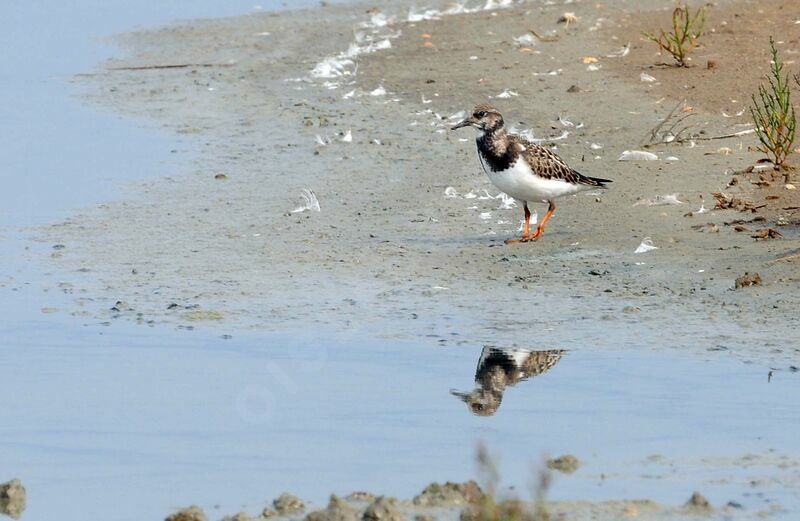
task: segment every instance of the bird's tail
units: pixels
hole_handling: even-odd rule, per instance
[[[612,180],[594,177],[586,177],[590,182],[591,185],[603,188],[606,188],[606,183],[610,183],[613,182]]]

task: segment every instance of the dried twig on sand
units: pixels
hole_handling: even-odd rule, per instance
[[[716,136],[706,137],[698,136],[694,136],[692,139],[696,141],[708,141],[712,140],[725,139],[739,137],[745,135],[754,133],[756,129],[746,129],[738,132]]]
[[[688,118],[696,114],[687,108],[685,99],[677,104],[664,119],[649,132],[649,142],[643,146],[648,147],[662,144],[677,143],[681,144],[693,141],[707,141],[734,138],[754,133],[757,129],[749,129],[720,135],[710,136],[702,136],[699,134],[691,131],[692,125],[687,123]]]
[[[559,39],[558,35],[548,36],[543,36],[538,33],[538,32],[531,28],[528,31],[535,37],[541,41],[545,42],[549,42],[556,41]]]
[[[683,125],[694,113],[683,109],[687,100],[684,99],[677,104],[663,120],[650,131],[650,137],[648,143],[644,146],[649,146],[674,142],[680,142],[688,141],[688,138],[693,138],[690,133],[687,137],[686,133],[690,131],[691,125]]]

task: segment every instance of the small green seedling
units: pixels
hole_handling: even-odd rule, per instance
[[[656,43],[662,52],[666,52],[672,56],[679,67],[687,67],[687,56],[695,47],[703,31],[705,23],[705,8],[699,8],[693,15],[687,5],[674,9],[672,16],[672,31],[668,32],[662,29],[658,35],[646,32],[643,33],[646,38]]]

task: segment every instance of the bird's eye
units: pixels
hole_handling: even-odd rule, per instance
[[[480,111],[473,114],[478,118],[483,118],[486,114],[486,112],[484,111]]]

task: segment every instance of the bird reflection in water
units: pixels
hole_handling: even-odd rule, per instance
[[[563,356],[566,350],[533,350],[521,348],[502,348],[485,346],[482,351],[475,373],[475,389],[468,393],[451,390],[451,394],[465,402],[472,413],[481,416],[489,416],[494,414],[500,406],[506,388],[514,385],[521,381],[543,374],[552,368]]]

